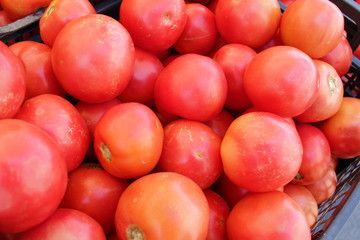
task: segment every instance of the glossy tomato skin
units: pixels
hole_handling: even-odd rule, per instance
[[[58,208],[55,213],[46,220],[40,224],[33,228],[27,231],[20,234],[17,238],[20,240],[33,240],[42,239],[46,240],[55,239],[77,239],[100,240],[105,240],[106,238],[105,234],[99,223],[92,218],[86,214],[78,210],[62,208]]]
[[[24,100],[26,88],[26,83],[25,70],[23,65],[20,59],[2,42],[0,42],[0,106],[0,119],[8,118],[12,118],[16,113],[19,109]]]
[[[335,192],[337,185],[337,177],[336,173],[334,169],[330,167],[324,176],[319,180],[311,184],[305,186],[313,195],[317,203],[318,204],[319,204],[329,199]]]
[[[222,138],[223,138],[227,130],[230,125],[234,120],[234,118],[231,113],[224,108],[221,111],[216,117],[208,121],[204,122],[204,123],[212,129]]]
[[[62,201],[59,207],[78,210],[87,214],[99,223],[102,227],[105,233],[109,233],[115,229],[114,218],[117,204],[122,193],[128,185],[127,181],[123,179],[119,179],[106,172],[101,166],[100,164],[94,163],[85,163],[70,173],[68,179],[68,184],[66,192]]]
[[[16,115],[15,118],[29,122],[37,126],[46,132],[55,140],[62,152],[64,159],[65,159],[68,172],[72,171],[80,165],[84,158],[89,147],[89,131],[85,122],[75,107],[65,99],[59,96],[52,94],[44,94],[31,98],[24,102],[24,103]]]
[[[2,7],[8,14],[13,20],[17,20],[33,13],[37,10],[41,8],[47,7],[51,1],[52,0],[29,0],[25,1],[21,0],[0,0],[0,1]]]
[[[51,215],[59,205],[66,189],[67,183],[67,173],[64,159],[57,145],[49,135],[39,128],[27,122],[15,119],[4,119],[0,121],[0,153],[2,157],[0,159],[0,187],[1,191],[0,218],[0,233],[13,233],[28,230],[43,221]]]
[[[0,10],[0,26],[2,26],[12,23],[14,20],[11,19],[9,15],[8,15],[6,11],[2,10]]]
[[[332,51],[340,41],[344,30],[344,17],[340,9],[333,3],[327,0],[297,0],[289,5],[283,13],[280,24],[280,33],[283,44],[295,47],[303,51],[312,58],[319,58],[323,57]]]
[[[274,0],[257,0],[249,1],[243,0],[237,1],[219,0],[217,3],[215,13],[216,22],[220,35],[229,43],[238,43],[246,45],[254,49],[259,48],[270,40],[277,30],[280,22],[281,14],[281,10],[278,1]]]
[[[125,0],[121,2],[120,11],[120,22],[129,32],[133,40],[135,45],[143,49],[151,51],[162,51],[171,47],[180,36],[184,29],[187,17],[185,10],[185,4],[184,0]]]
[[[227,85],[226,79],[223,71],[218,63],[208,57],[197,54],[184,54],[168,64],[160,74],[155,84],[155,103],[159,110],[161,109],[168,113],[177,115],[190,120],[201,121],[207,121],[218,115],[224,105],[226,99]]]
[[[274,113],[284,117],[294,117],[304,112],[315,100],[318,94],[319,88],[319,76],[315,65],[310,57],[296,48],[287,46],[275,46],[265,50],[256,55],[248,65],[245,72],[244,79],[244,85],[247,95],[255,108],[261,111],[265,111]]]
[[[39,29],[41,38],[46,45],[52,47],[56,37],[61,30],[66,24],[75,19],[88,14],[96,14],[95,10],[92,4],[87,0],[52,0],[51,2],[40,19],[39,24]]]
[[[94,141],[94,149],[99,161],[106,171],[115,176],[121,178],[136,178],[144,175],[150,172],[158,162],[160,157],[163,145],[163,128],[160,121],[153,111],[145,105],[138,103],[130,102],[132,103],[123,103],[116,106],[107,111],[102,117],[95,128]]]
[[[161,156],[158,163],[157,168],[158,171],[165,171],[176,172],[188,177],[198,184],[203,189],[205,189],[212,185],[221,174],[223,169],[220,153],[221,138],[208,126],[200,122],[183,119],[179,119],[168,124],[164,128],[164,142]]]
[[[68,94],[66,92],[57,80],[53,71],[51,61],[51,48],[46,45],[42,43],[30,41],[22,41],[11,45],[9,48],[15,55],[19,57],[24,65],[26,74],[26,87],[25,100],[38,95],[43,94],[55,94],[64,97]]]
[[[311,234],[309,225],[302,209],[291,197],[284,193],[279,191],[270,191],[272,192],[260,193],[250,193],[240,200],[231,211],[226,222],[228,240],[242,239],[286,239],[311,240]]]
[[[65,26],[58,35],[52,49],[52,63],[55,74],[58,80],[67,92],[75,98],[82,101],[92,103],[98,103],[107,101],[116,97],[124,90],[130,79],[134,62],[134,48],[132,40],[126,29],[116,20],[108,16],[100,14],[91,14],[75,19]]]
[[[210,217],[210,212],[206,197],[203,192],[197,184],[185,176],[176,173],[166,172],[161,172],[146,175],[136,180],[128,186],[120,198],[115,217],[116,229],[119,239],[129,239],[131,235],[136,235],[142,239],[154,240],[161,239],[171,239],[175,240],[180,239],[205,239],[208,230]]]
[[[275,114],[264,112],[252,112],[239,116],[229,127],[223,139],[221,146],[221,155],[224,167],[224,172],[232,182],[250,191],[261,192],[271,191],[279,188],[290,182],[296,175],[300,167],[303,154],[303,149],[299,135],[294,125],[293,125],[283,118]]]

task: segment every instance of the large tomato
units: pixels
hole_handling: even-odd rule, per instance
[[[224,171],[231,181],[240,186],[250,191],[261,192],[269,191],[277,189],[288,183],[295,177],[300,167],[303,154],[303,149],[300,138],[294,125],[283,118],[275,114],[263,112],[252,112],[239,116],[229,127],[223,139],[221,146],[221,155],[224,167]]]
[[[344,17],[340,9],[335,4],[328,0],[296,0],[286,8],[282,16],[280,24],[280,33],[282,41],[285,45],[293,46],[303,51],[313,58],[319,58],[323,57],[332,51],[339,43],[343,34],[344,28]]]
[[[52,49],[52,63],[55,74],[59,82],[69,94],[78,99],[85,102],[96,103],[107,101],[119,95],[124,90],[130,79],[134,62],[134,47],[130,36],[126,29],[116,20],[108,16],[100,14],[91,14],[75,19],[66,25],[57,36]]]
[[[40,223],[52,215],[60,203],[64,195],[67,184],[67,173],[64,159],[57,145],[51,137],[39,128],[27,122],[15,119],[4,119],[0,121],[0,191],[0,233],[6,233],[19,232],[27,230]]]
[[[123,0],[120,7],[120,22],[129,32],[133,40],[135,45],[141,48],[152,51],[160,51],[168,49],[177,41],[184,29],[187,17],[185,10],[185,4],[184,0]]]
[[[0,0],[0,1],[2,7],[8,14],[13,20],[16,20],[24,17],[33,13],[37,10],[41,8],[47,7],[52,0],[25,0],[27,1],[21,0]]]
[[[317,203],[318,204],[319,204],[329,199],[335,192],[337,185],[337,177],[336,173],[334,169],[330,167],[324,176],[319,180],[311,184],[305,186],[313,195]]]
[[[312,59],[301,51],[293,47],[285,46],[274,46],[263,51],[256,55],[248,65],[245,72],[244,79],[244,85],[247,95],[253,104],[258,110],[270,112],[277,114],[283,117],[293,117],[302,113],[313,104],[318,94],[319,88],[319,82],[317,69]]]
[[[127,187],[120,198],[115,217],[116,231],[118,235],[119,239],[135,239],[131,237],[136,235],[138,239],[156,240],[163,239],[179,240],[188,239],[205,239],[208,231],[210,216],[210,212],[206,197],[201,189],[195,182],[184,176],[176,173],[166,172],[160,172],[146,175],[138,179]]]

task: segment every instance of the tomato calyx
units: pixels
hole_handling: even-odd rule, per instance
[[[131,224],[127,227],[126,232],[126,236],[128,240],[145,240],[145,235],[141,229],[136,225],[132,224]]]
[[[299,180],[299,181],[304,179],[304,177],[301,173],[297,173],[295,177],[294,178],[295,180]]]
[[[103,156],[107,161],[111,162],[112,160],[112,155],[110,150],[105,143],[101,143],[100,148],[101,151]]]

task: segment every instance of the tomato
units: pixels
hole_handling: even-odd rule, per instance
[[[340,9],[333,3],[327,0],[296,0],[286,8],[282,16],[280,24],[280,33],[282,41],[285,45],[293,46],[301,50],[307,54],[312,58],[320,58],[330,53],[339,43],[343,34],[344,28],[344,17]]]
[[[16,113],[19,109],[24,99],[26,89],[25,78],[25,70],[23,65],[21,61],[3,42],[0,42],[0,119],[8,118],[12,118]]]
[[[92,4],[87,0],[52,0],[42,16],[39,21],[39,29],[41,38],[45,44],[51,47],[53,46],[56,37],[60,31],[66,24],[75,19],[88,14],[96,14],[95,10]]]
[[[281,2],[287,6],[288,6],[293,2],[296,0],[280,0]]]
[[[334,156],[333,154],[331,158],[330,167],[332,167],[335,171],[338,165],[339,159],[339,158]]]
[[[318,204],[319,204],[329,199],[335,192],[337,185],[337,176],[335,170],[332,168],[328,168],[328,170],[324,176],[319,180],[314,183],[305,186],[313,195],[317,203]]]
[[[176,172],[188,177],[198,184],[203,189],[205,189],[212,185],[221,174],[223,169],[220,154],[220,149],[221,139],[211,128],[204,124],[199,122],[184,119],[180,119],[172,122],[165,126],[164,131],[164,140],[162,153],[157,166],[157,171],[167,171]]]
[[[208,121],[204,122],[207,125],[213,130],[222,138],[223,138],[227,130],[230,125],[234,120],[234,118],[231,114],[230,112],[225,109],[222,109],[220,113],[214,118]]]
[[[173,48],[178,52],[182,54],[189,53],[207,54],[211,49],[215,46],[218,35],[218,31],[216,26],[214,13],[210,11],[207,7],[198,3],[190,3],[186,5],[186,9],[187,19],[186,23],[185,28],[182,33],[178,40],[173,44]]]
[[[14,22],[7,13],[6,11],[2,10],[0,10],[0,26],[4,26],[13,22]]]
[[[216,6],[215,14],[216,22],[220,35],[229,43],[238,43],[243,44],[255,49],[267,43],[273,36],[277,30],[280,22],[281,14],[281,10],[277,0],[254,0],[250,1],[244,0],[233,1],[223,0],[219,0]]]
[[[132,236],[137,236],[138,239],[156,240],[161,239],[170,239],[174,240],[187,239],[205,239],[208,231],[210,218],[210,212],[206,197],[201,189],[195,182],[184,176],[176,173],[166,172],[160,172],[146,175],[136,180],[128,186],[123,193],[119,201],[115,217],[115,223],[116,229],[119,239],[132,239]]]
[[[21,0],[0,0],[0,3],[3,9],[7,12],[11,19],[16,20],[17,20],[33,13],[37,10],[41,8],[47,7],[51,1],[52,0],[25,0],[27,1]]]
[[[121,24],[128,30],[133,40],[135,45],[143,49],[151,51],[161,51],[170,48],[177,40],[179,38],[185,27],[187,16],[185,10],[185,4],[184,0],[123,0],[120,6],[120,10],[119,12]]]
[[[260,111],[254,107],[251,107],[242,112],[242,114],[253,112],[262,112]],[[283,119],[287,121],[294,126],[296,126],[295,121],[294,122],[293,118],[285,118]]]
[[[206,6],[215,14],[216,7],[218,2],[218,0],[211,0],[209,4]]]
[[[301,140],[295,126],[280,116],[271,113],[263,112],[253,112],[242,115],[235,119],[228,129],[221,144],[221,155],[224,167],[224,172],[232,182],[250,191],[259,192],[271,191],[281,187],[290,182],[296,175],[300,167],[302,159],[303,151]]]
[[[67,173],[64,159],[58,147],[48,134],[39,128],[27,122],[15,119],[4,119],[0,121],[0,157],[0,194],[1,198],[0,211],[0,233],[13,233],[28,230],[46,219],[51,215],[59,205],[67,187]]]
[[[177,115],[190,120],[202,121],[206,121],[210,120],[219,114],[224,105],[226,99],[227,85],[224,73],[219,64],[210,58],[197,54],[184,54],[168,64],[160,74],[155,84],[155,90],[154,94],[156,107],[163,110],[168,113]]]
[[[216,52],[214,56],[214,60],[218,62],[222,68],[225,74],[228,86],[226,102],[225,102],[224,106],[230,109],[242,111],[252,106],[252,104],[245,91],[243,81],[245,70],[250,61],[256,56],[256,52],[251,48],[241,44],[227,44],[222,47]]]
[[[139,48],[135,48],[135,61],[131,78],[127,86],[118,97],[122,102],[137,102],[142,103],[152,108],[155,104],[154,99],[154,88],[156,80],[158,76],[164,67],[161,61],[153,54]]]
[[[55,239],[77,239],[100,240],[105,240],[106,238],[105,234],[99,223],[97,222],[86,214],[77,210],[72,209],[58,208],[54,214],[45,221],[33,228],[27,231],[22,233],[17,236],[18,240],[33,240],[42,239],[46,240]]]
[[[278,29],[271,39],[269,41],[259,48],[256,49],[257,52],[260,52],[268,48],[275,46],[280,46],[285,45],[282,42],[279,29]]]
[[[207,199],[210,210],[210,220],[209,229],[206,238],[206,240],[226,240],[226,226],[225,224],[228,216],[230,212],[229,208],[227,204],[223,198],[215,192],[209,189],[205,189],[204,192],[205,196]]]
[[[288,194],[291,197],[296,201],[303,210],[306,216],[308,222],[310,226],[314,225],[317,219],[318,213],[318,208],[317,203],[313,195],[306,187],[290,183],[284,186],[284,193]]]
[[[52,50],[52,63],[55,74],[59,82],[69,94],[81,101],[92,103],[98,103],[110,100],[117,96],[124,90],[130,79],[134,62],[134,47],[130,36],[126,29],[116,20],[108,16],[100,14],[90,14],[71,21],[65,26],[58,35],[54,43]]]
[[[14,44],[9,47],[12,52],[17,56],[18,56],[24,65],[25,69],[26,77],[26,87],[25,100],[36,96],[42,94],[55,94],[60,96],[64,98],[67,94],[60,84],[57,80],[53,71],[51,61],[51,48],[46,45],[42,43],[30,41],[22,41]]]
[[[339,109],[343,98],[344,90],[342,81],[336,71],[332,66],[327,63],[320,60],[313,60],[316,66],[319,74],[319,90],[318,95],[315,100],[313,104],[301,114],[295,117],[296,120],[303,122],[317,122],[325,120],[329,118],[335,114]]]
[[[254,107],[261,111],[271,112],[279,115],[283,117],[293,117],[302,113],[313,104],[318,94],[319,88],[319,82],[317,69],[311,58],[299,50],[295,48],[287,46],[276,46],[267,49],[256,55],[247,66],[243,80],[244,84],[245,90]]]
[[[360,155],[360,99],[348,97],[344,97],[339,110],[331,117],[320,124],[320,128],[328,140],[332,154],[337,157],[346,159],[355,157]]]
[[[60,148],[65,159],[68,172],[72,171],[81,164],[89,147],[89,131],[85,122],[79,113],[73,105],[65,99],[59,96],[51,94],[43,94],[38,96],[31,98],[24,102],[24,103],[16,115],[15,118],[29,122],[39,127],[49,134],[56,142]]]
[[[159,160],[163,145],[163,128],[160,121],[152,110],[143,104],[130,102],[132,103],[122,103],[106,111],[98,123],[95,129],[94,140],[94,149],[99,161],[105,170],[116,177],[123,178],[136,178],[144,175],[150,172],[155,166]]]
[[[272,192],[260,193],[249,193],[240,200],[231,211],[228,217],[226,224],[228,240],[239,239],[298,239],[300,240],[311,239],[311,235],[310,228],[304,213],[300,206],[288,195],[279,191],[270,191]]]
[[[105,233],[109,233],[115,229],[114,218],[117,205],[120,197],[128,184],[126,180],[116,178],[105,171],[100,164],[92,163],[85,163],[69,174],[67,190],[61,203],[60,207],[65,208],[69,208],[78,210],[87,214],[99,223],[102,227]]]

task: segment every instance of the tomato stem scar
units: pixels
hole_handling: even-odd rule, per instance
[[[145,240],[145,236],[141,229],[137,226],[133,224],[131,224],[127,227],[126,232],[126,236],[128,240]]]
[[[109,149],[106,144],[102,143],[101,143],[100,147],[101,153],[102,151],[103,156],[107,161],[111,162],[112,160],[112,155]]]

